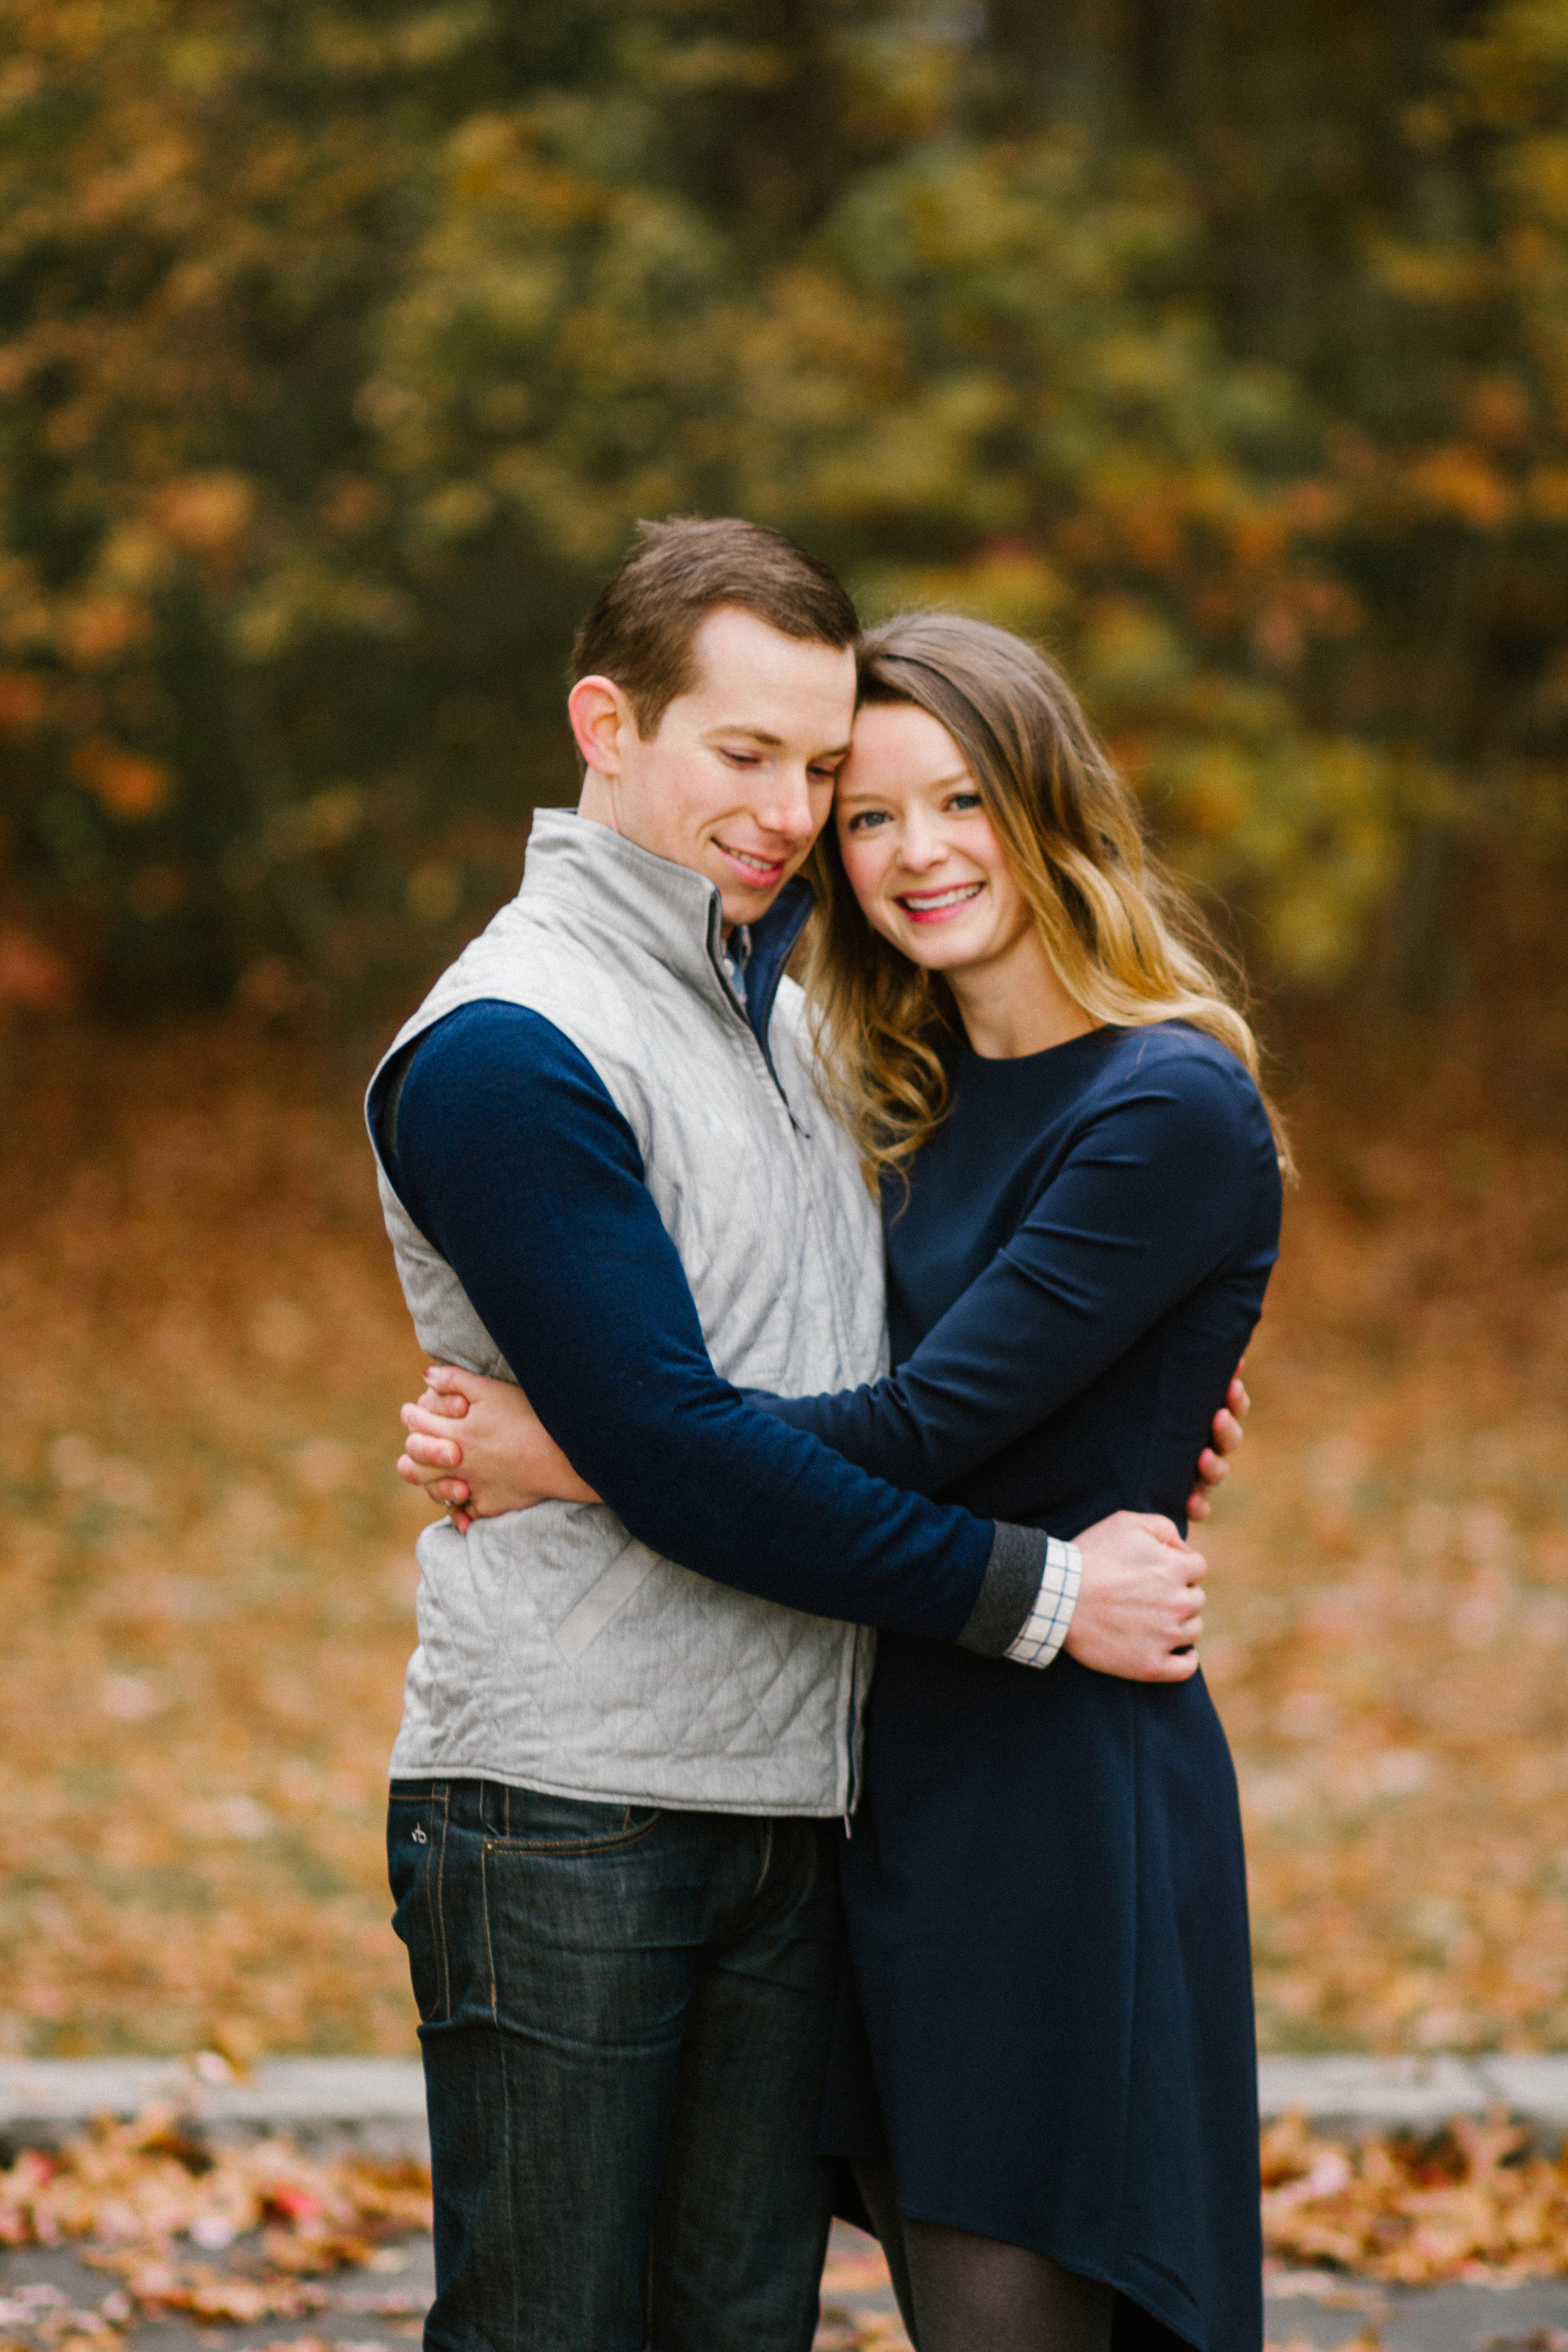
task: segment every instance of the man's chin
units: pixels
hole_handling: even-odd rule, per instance
[[[736,882],[731,872],[710,875],[720,889],[722,919],[726,929],[754,924],[762,920],[776,901],[790,875],[787,868],[776,881],[749,888]]]

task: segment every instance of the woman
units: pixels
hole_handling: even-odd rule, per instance
[[[929,614],[890,623],[867,638],[854,741],[819,859],[810,973],[824,1072],[884,1197],[893,1373],[843,1396],[757,1400],[885,1478],[1065,1537],[1120,1506],[1181,1517],[1189,1468],[1259,1311],[1278,1239],[1281,1168],[1247,1024],[1211,976],[1188,911],[1145,859],[1134,809],[1062,678],[1029,646],[980,622]],[[852,1962],[826,2104],[823,2151],[853,2160],[920,2352],[1108,2345],[1169,2333],[1208,2352],[1254,2352],[1261,2335],[1255,2074],[1243,1856],[1232,1763],[1203,1679],[1139,1685],[1092,1674],[1064,1654],[1042,1675],[910,1637],[883,1636],[868,1715],[864,1795],[842,1867]],[[447,1402],[472,1401],[461,1437],[468,1489],[488,1509],[582,1489],[513,1391],[446,1374]],[[453,1435],[433,1396],[405,1415],[422,1441]]]

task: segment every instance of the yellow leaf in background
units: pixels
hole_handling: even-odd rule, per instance
[[[109,667],[148,640],[153,631],[153,616],[145,604],[132,595],[108,592],[86,593],[66,606],[59,620],[59,637],[64,651],[75,666],[89,670]]]
[[[153,519],[166,537],[186,551],[209,556],[228,550],[243,534],[250,520],[256,499],[256,485],[245,476],[234,471],[220,470],[183,476],[168,483],[152,503]]]
[[[1194,670],[1191,652],[1163,616],[1147,605],[1130,599],[1106,599],[1089,612],[1081,643],[1085,684],[1101,706],[1116,709],[1166,700],[1185,687]]]
[[[1515,503],[1514,493],[1479,450],[1460,445],[1436,450],[1417,460],[1410,468],[1406,478],[1416,501],[1432,511],[1451,517],[1480,531],[1498,530],[1511,515]]]

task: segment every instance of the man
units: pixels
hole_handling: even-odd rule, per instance
[[[601,1503],[555,1504],[422,1537],[419,1633],[394,1763],[388,1857],[422,2019],[436,2186],[437,2287],[426,2343],[587,2352],[693,2352],[809,2346],[827,2219],[826,2176],[811,2152],[839,1958],[829,1821],[851,1815],[873,1626],[895,1626],[1043,1667],[1064,1641],[1090,1666],[1158,1679],[1191,1672],[1203,1561],[1123,1513],[1068,1546],[891,1489],[740,1398],[743,1386],[798,1393],[858,1384],[885,1364],[880,1232],[848,1144],[811,1090],[796,998],[779,981],[806,908],[795,877],[827,813],[854,717],[856,614],[832,575],[779,535],[733,521],[650,529],[594,606],[578,637],[570,711],[586,775],[579,811],[536,817],[521,892],[436,986],[376,1075],[369,1103],[388,1225],[422,1345],[441,1360],[516,1377]]]

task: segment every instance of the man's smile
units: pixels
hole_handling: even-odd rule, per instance
[[[715,838],[714,845],[756,887],[769,887],[778,881],[784,872],[786,861],[784,857],[767,857],[758,853],[742,851]]]

